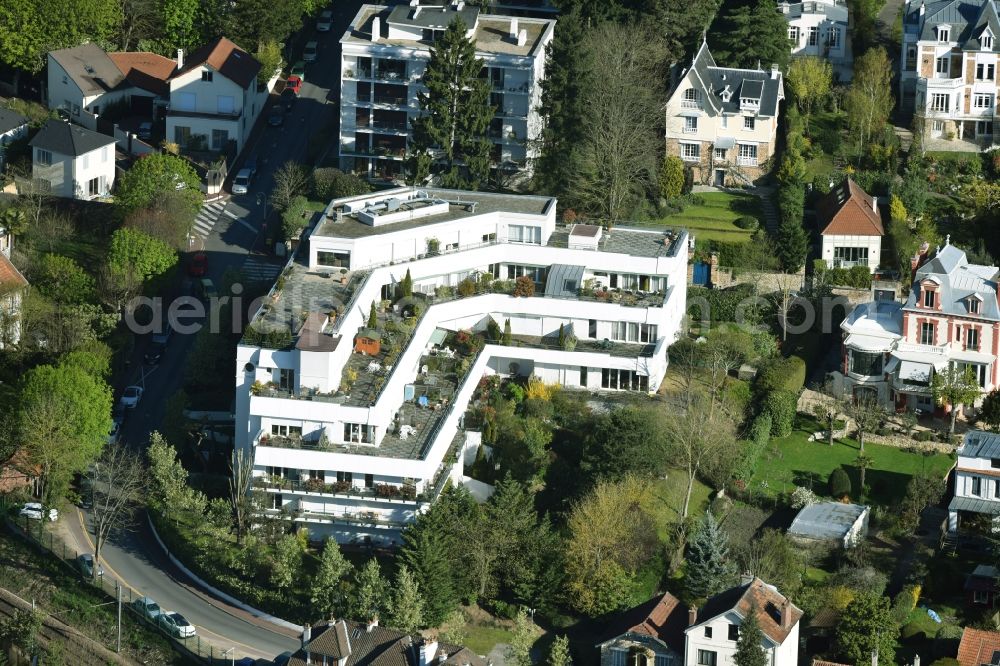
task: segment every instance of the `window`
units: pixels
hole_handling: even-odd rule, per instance
[[[848,267],[856,265],[868,265],[868,247],[842,247],[834,246],[834,263],[835,267]]]
[[[726,160],[726,150],[721,148],[715,148],[713,152],[714,158],[717,160]]]
[[[684,90],[681,107],[686,108],[700,108],[701,104],[699,91],[693,88],[688,88]]]
[[[269,508],[273,510],[281,510],[283,505],[283,500],[281,494],[270,494],[270,503]]]
[[[653,666],[671,666],[672,661],[672,657],[669,655],[663,655],[657,654],[654,658],[654,662]]]
[[[951,61],[950,56],[946,56],[942,57],[938,57],[935,62],[935,69],[936,73],[941,74],[946,76],[949,74]]]
[[[740,164],[744,165],[757,166],[757,144],[739,144],[738,161]]]
[[[683,160],[688,161],[698,161],[700,157],[700,145],[695,143],[680,143],[680,153]]]
[[[998,469],[1000,469],[1000,458],[992,458],[991,461],[991,468]]]
[[[190,127],[182,126],[175,126],[174,142],[183,147],[187,146],[191,137]]]
[[[52,155],[50,151],[40,149],[36,149],[36,163],[42,166],[50,166],[52,163]]]
[[[978,314],[980,311],[980,301],[975,298],[969,298],[969,312],[973,314]]]
[[[982,37],[982,48],[985,50],[992,50],[992,36],[988,34],[984,34]]]
[[[231,96],[219,95],[217,98],[217,113],[222,114],[231,115],[235,113],[234,98]]]
[[[737,641],[739,637],[739,626],[735,624],[730,624],[728,627],[728,640],[733,641]]]
[[[609,369],[605,368],[601,370],[602,374],[602,381],[601,385],[603,389],[642,391],[648,391],[648,383],[649,377],[644,375],[640,375],[631,370]]]
[[[934,337],[935,327],[933,323],[927,322],[920,323],[920,343],[926,345],[934,345]]]
[[[278,424],[272,424],[271,429],[271,434],[275,436],[286,437],[301,437],[302,433],[302,426],[294,426]]]
[[[212,129],[211,146],[213,150],[222,150],[228,141],[228,130],[222,129]]]
[[[317,251],[317,264],[321,266],[332,267],[349,267],[350,263],[350,253],[342,252]]]
[[[715,651],[705,650],[698,650],[698,662],[699,666],[716,666],[717,660],[717,654]]]
[[[363,443],[372,443],[374,440],[374,426],[370,426],[363,424],[344,422],[344,441],[348,442]]]
[[[947,94],[942,94],[936,93],[931,95],[931,111],[940,112],[948,112],[949,108],[950,96]]]
[[[938,40],[939,42],[944,43],[950,41],[950,26],[938,26],[937,30]]]
[[[882,375],[883,365],[883,353],[872,353],[850,350],[849,355],[849,371],[855,374],[870,377]]]
[[[981,109],[991,109],[993,106],[993,102],[994,96],[991,94],[974,94],[974,107]]]
[[[800,40],[801,36],[800,28],[796,26],[790,26],[788,29],[788,39],[796,46],[798,45]]]
[[[695,133],[698,128],[698,117],[684,117],[684,126],[683,131],[686,133]]]
[[[106,146],[102,148],[101,155],[101,159],[102,163],[106,163],[108,160],[109,151],[107,146]]]
[[[87,183],[87,195],[91,197],[95,197],[101,194],[100,182],[100,178],[94,178],[90,179]]]
[[[710,640],[713,636],[713,629],[711,626],[708,626],[704,627],[704,637]]]
[[[995,77],[995,64],[986,64],[980,63],[976,65],[976,80],[993,80]]]
[[[341,483],[353,483],[353,474],[350,472],[337,471],[337,481]]]
[[[374,474],[365,474],[364,483],[366,488],[372,488],[374,485]]]
[[[994,497],[996,498],[1000,498],[1000,481],[994,481]]]
[[[986,372],[987,366],[983,364],[959,362],[953,364],[954,369],[958,372],[963,374],[968,371],[971,371],[980,387],[985,389],[986,385]]]
[[[744,129],[751,131],[755,129],[755,118],[752,116],[744,116]]]
[[[295,377],[294,379],[295,371],[292,369],[279,369],[279,387],[283,390],[290,391],[294,391],[295,385]]]
[[[818,43],[819,32],[817,26],[812,26],[808,28],[808,46],[816,46]]]
[[[585,366],[580,366],[580,387],[587,387],[588,383],[588,368]]]
[[[979,477],[972,477],[971,482],[971,494],[975,496],[981,496],[982,487],[982,479]]]
[[[72,112],[73,116],[79,116],[80,114],[80,106],[76,104],[72,104]]]
[[[496,241],[496,233],[491,233],[482,235],[482,243],[492,243]]]
[[[521,225],[510,225],[508,228],[508,240],[511,242],[537,244],[541,244],[541,227]]]
[[[450,251],[455,250],[457,250],[459,246],[459,243],[455,242],[456,243],[450,243],[445,246],[445,249]]]
[[[924,307],[933,308],[935,304],[935,291],[929,290],[925,290],[923,293],[923,303]]]
[[[979,350],[979,331],[975,328],[968,328],[966,332],[966,349],[975,351]]]
[[[617,648],[611,648],[611,666],[627,666],[627,654],[626,650]]]
[[[839,48],[840,44],[840,29],[835,27],[831,28],[828,34],[828,45],[832,48]]]
[[[209,70],[203,70],[201,73],[201,80],[204,82],[213,82],[213,72]]]

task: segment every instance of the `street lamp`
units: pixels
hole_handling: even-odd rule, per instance
[[[223,651],[221,655],[224,660],[228,655],[231,659],[231,663],[235,666],[235,646]]]

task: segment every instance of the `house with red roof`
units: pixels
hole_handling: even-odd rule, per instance
[[[878,268],[881,256],[881,242],[884,231],[876,199],[863,190],[849,177],[819,200],[816,207],[816,219],[822,240],[821,257],[830,268],[850,268],[856,266],[867,266],[872,273]]]
[[[1000,662],[1000,633],[967,627],[964,628],[957,655],[957,660],[960,666],[991,666]]]
[[[683,663],[684,647],[684,632],[688,615],[687,610],[676,597],[667,592],[625,612],[610,623],[611,627],[604,640],[598,644],[601,666],[679,666]]]

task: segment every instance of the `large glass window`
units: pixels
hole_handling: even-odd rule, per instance
[[[929,322],[923,322],[920,326],[920,343],[926,345],[934,345],[934,331],[935,327],[933,323]]]
[[[883,353],[874,353],[851,350],[849,353],[850,359],[849,371],[852,373],[865,376],[881,376],[883,367]]]
[[[698,650],[698,662],[699,666],[717,666],[717,654],[715,651],[705,650]]]
[[[317,264],[321,266],[332,267],[349,267],[350,261],[350,253],[344,252],[317,251]]]
[[[541,242],[541,231],[540,227],[521,225],[510,225],[508,229],[508,238],[510,242],[540,244]]]
[[[868,247],[834,247],[834,257],[835,265],[845,265],[849,266],[856,265],[867,265],[868,261]]]
[[[604,368],[602,371],[602,388],[615,390],[636,391],[648,391],[648,376],[638,374],[634,371],[621,369],[610,369]]]

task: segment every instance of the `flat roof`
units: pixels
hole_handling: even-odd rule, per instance
[[[507,212],[543,216],[556,202],[556,198],[543,196],[503,194],[429,188],[417,188],[422,192],[426,192],[428,197],[451,202],[447,213],[426,216],[410,220],[374,226],[362,222],[356,214],[343,212],[340,223],[336,221],[334,214],[336,200],[330,203],[312,235],[314,237],[322,237],[356,239],[418,228],[423,226],[467,218],[493,212]],[[407,188],[382,192],[386,200],[392,198],[393,192],[409,194],[415,188]]]
[[[688,234],[684,229],[668,228],[652,230],[627,229],[620,226],[601,235],[597,250],[601,252],[623,254],[636,257],[654,258],[675,256],[682,242],[687,242]],[[548,247],[568,248],[570,233],[568,228],[564,227],[555,230],[550,237]]]
[[[803,508],[797,515],[789,529],[790,534],[818,539],[841,539],[849,532],[851,528],[868,510],[867,506],[834,502],[820,502]]]

